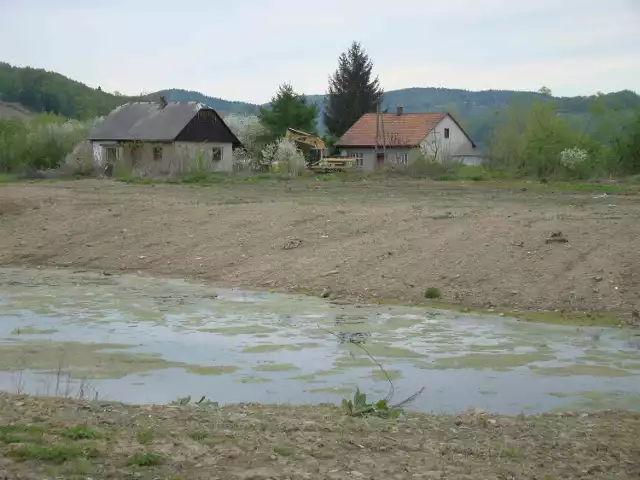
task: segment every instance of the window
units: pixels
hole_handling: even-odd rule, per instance
[[[163,152],[163,148],[161,147],[153,147],[153,158],[155,161],[159,161],[162,160]]]
[[[446,139],[450,138],[450,130],[449,128],[445,128],[444,131],[444,138]]]
[[[115,147],[106,147],[105,149],[106,159],[106,163],[112,165],[116,163],[117,159],[117,148]]]
[[[220,162],[222,159],[222,155],[223,151],[222,148],[218,147],[214,147],[212,150],[212,161],[215,162]]]
[[[395,163],[398,165],[407,165],[408,163],[408,153],[396,153],[395,156]]]
[[[357,167],[362,168],[364,164],[364,157],[363,153],[352,153],[348,155],[350,156],[348,157],[355,159]]]

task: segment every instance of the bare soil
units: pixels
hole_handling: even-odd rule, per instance
[[[196,277],[216,285],[303,292],[352,301],[422,302],[427,288],[434,287],[442,293],[441,302],[501,310],[549,310],[611,313],[632,321],[640,307],[640,195],[610,195],[602,197],[596,194],[498,188],[487,184],[396,180],[345,183],[304,179],[290,182],[263,181],[200,186],[176,185],[132,185],[105,180],[46,183],[8,184],[0,186],[0,265],[62,267],[116,271],[139,271],[155,275]]]
[[[0,395],[0,479],[80,478],[196,479],[451,479],[640,479],[640,414],[615,412],[577,415],[573,413],[527,417],[501,417],[475,412],[452,416],[411,414],[395,420],[348,417],[335,407],[325,406],[308,407],[237,405],[220,408],[210,407],[131,406],[115,403],[90,403],[67,400]]]

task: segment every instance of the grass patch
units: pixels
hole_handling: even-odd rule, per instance
[[[160,465],[164,463],[165,459],[162,455],[156,453],[150,452],[138,452],[131,456],[128,463],[131,465],[141,467],[147,467]]]
[[[148,444],[152,442],[154,438],[154,431],[150,429],[147,429],[139,431],[136,434],[136,438],[139,443],[145,445],[143,444]]]
[[[8,425],[4,425],[0,426],[0,442],[8,444],[29,442],[34,443],[41,443],[43,440],[44,428],[36,425],[29,425],[12,424]]]
[[[35,460],[53,463],[57,464],[61,464],[69,460],[79,458],[96,458],[99,454],[97,449],[89,445],[67,444],[55,444],[51,445],[31,444],[26,444],[8,451],[6,455],[23,461],[30,460]]]
[[[20,181],[17,175],[16,174],[6,173],[0,173],[0,184],[5,183],[9,183],[16,182]]]
[[[92,440],[102,438],[103,436],[102,432],[87,426],[77,426],[73,427],[69,427],[64,429],[60,432],[60,435],[66,438],[73,440]]]

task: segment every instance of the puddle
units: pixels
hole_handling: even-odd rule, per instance
[[[394,384],[396,403],[425,387],[425,391],[408,408],[421,411],[454,412],[473,407],[508,414],[578,409],[594,410],[621,407],[640,410],[640,351],[631,332],[620,329],[562,327],[528,323],[500,317],[483,317],[416,307],[335,305],[313,297],[214,289],[205,285],[176,280],[49,270],[0,269],[0,390],[46,395],[76,394],[134,403],[167,403],[187,395],[219,402],[306,403],[339,402],[358,387],[372,397],[387,395],[387,379],[370,355],[383,365]]]

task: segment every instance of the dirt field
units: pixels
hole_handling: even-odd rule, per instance
[[[52,266],[112,271],[137,270],[157,275],[196,277],[220,285],[312,293],[346,300],[421,302],[428,287],[440,289],[443,302],[501,310],[526,310],[609,311],[631,321],[640,305],[640,195],[598,197],[596,193],[542,193],[535,189],[500,189],[486,185],[400,180],[349,183],[302,180],[289,183],[259,181],[206,187],[182,185],[132,185],[104,180],[88,180],[71,182],[0,185],[0,265]],[[561,241],[547,241],[554,232],[562,232]]]
[[[0,395],[0,478],[15,479],[69,478],[209,479],[265,480],[270,479],[550,479],[636,479],[640,477],[640,414],[611,412],[589,415],[572,414],[514,418],[472,413],[456,416],[410,415],[396,420],[350,418],[332,406],[278,407],[250,405],[219,408],[203,407],[130,406],[113,403],[78,403],[73,401]]]

